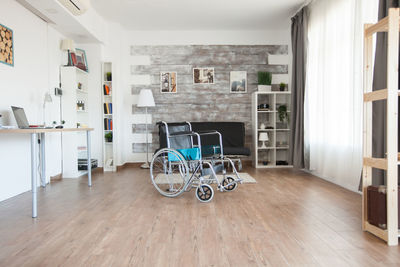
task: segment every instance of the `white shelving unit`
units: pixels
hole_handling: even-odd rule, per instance
[[[256,168],[282,168],[293,167],[289,165],[276,165],[280,162],[288,162],[290,130],[290,125],[288,121],[281,122],[279,119],[278,107],[282,105],[286,105],[288,114],[290,111],[290,103],[291,93],[287,91],[257,92],[252,93],[252,114],[253,136],[253,166]],[[262,148],[262,143],[259,139],[259,135],[262,131],[268,133],[269,140],[266,144],[266,148]],[[269,105],[269,109],[260,109],[258,108],[260,104],[265,104]],[[259,126],[263,123],[267,127],[263,129]]]
[[[107,77],[107,73],[112,73],[112,62],[103,62],[102,65],[102,99],[103,121],[103,168],[104,172],[116,172],[116,166],[115,162],[116,156],[115,135],[114,134],[115,130],[114,115],[115,110],[113,104],[114,103],[113,98],[114,100],[112,77],[109,80]],[[106,139],[105,135],[110,133],[112,134],[112,142],[110,142]],[[106,104],[109,107],[108,112],[105,108]],[[106,91],[105,87],[110,88]],[[106,122],[110,121],[111,123]]]
[[[88,96],[88,73],[78,68],[66,66],[61,68],[61,88],[64,94],[61,96],[62,106],[62,119],[65,120],[64,128],[89,127],[89,118],[88,105],[89,101]],[[70,133],[62,133],[63,141],[63,178],[75,178],[87,174],[87,171],[78,171],[78,159],[87,159],[86,135],[78,132],[76,133],[72,132]]]

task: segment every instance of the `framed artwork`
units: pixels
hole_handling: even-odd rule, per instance
[[[215,80],[215,77],[214,68],[193,68],[193,83],[196,84],[214,84]]]
[[[7,65],[12,66],[14,66],[14,57],[13,30],[1,24],[0,25],[0,62]]]
[[[161,93],[177,93],[177,72],[161,72],[160,75],[160,89]]]
[[[247,72],[245,71],[231,71],[230,74],[230,92],[233,93],[246,93],[247,91]]]
[[[81,49],[74,49],[77,51],[73,52],[70,52],[70,56],[72,64],[77,67],[87,72],[89,72],[87,60],[85,51]]]

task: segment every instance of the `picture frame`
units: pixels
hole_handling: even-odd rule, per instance
[[[177,93],[177,72],[175,71],[163,71],[165,72],[160,72],[160,92],[163,93]]]
[[[193,84],[214,84],[215,82],[215,72],[213,67],[207,67],[205,68],[193,68]]]
[[[14,37],[13,30],[4,25],[0,24],[0,63],[2,63],[9,66],[14,67],[15,56],[14,51]]]
[[[230,74],[230,93],[247,93],[247,72],[245,71],[231,71]]]
[[[88,64],[86,55],[85,50],[76,48],[78,49],[75,49],[75,52],[70,52],[70,54],[69,55],[73,66],[74,66],[84,71],[89,72]]]

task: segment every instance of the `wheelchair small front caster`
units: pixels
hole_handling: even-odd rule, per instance
[[[222,185],[224,189],[224,190],[228,191],[232,191],[236,189],[237,188],[237,184],[234,178],[228,176],[224,180],[223,178]]]
[[[208,202],[212,200],[214,193],[213,189],[210,185],[204,184],[203,184],[198,187],[197,186],[196,192],[196,196],[199,201],[204,202]]]

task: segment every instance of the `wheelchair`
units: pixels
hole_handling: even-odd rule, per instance
[[[216,183],[217,189],[222,192],[235,190],[242,181],[238,173],[232,160],[224,156],[223,151],[222,135],[218,132],[213,130],[200,132],[193,132],[190,122],[176,123],[167,123],[163,121],[156,124],[159,128],[160,148],[153,156],[150,165],[150,172],[151,180],[154,186],[161,195],[168,197],[176,197],[185,192],[195,188],[195,195],[198,200],[202,202],[207,202],[211,201],[214,195],[214,191],[210,184]],[[219,135],[219,144],[210,146],[201,146],[201,137],[206,135]],[[232,174],[228,176],[225,166],[225,161],[231,166]],[[218,180],[217,173],[222,173],[222,181]]]

